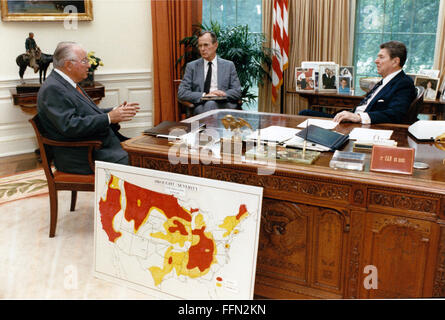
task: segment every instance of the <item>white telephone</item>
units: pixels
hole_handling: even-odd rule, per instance
[[[413,124],[408,128],[408,132],[418,140],[423,141],[436,141],[440,140],[440,142],[445,142],[445,121],[431,120],[419,120]]]

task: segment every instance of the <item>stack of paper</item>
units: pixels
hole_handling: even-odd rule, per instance
[[[247,140],[252,140],[257,141],[259,140],[264,143],[268,142],[281,143],[290,139],[294,137],[297,132],[301,131],[300,129],[292,128],[277,126],[271,126],[266,128],[257,130],[251,134],[246,137]]]
[[[369,141],[388,140],[390,139],[393,132],[393,130],[380,130],[374,129],[358,128],[354,128],[349,135],[350,140]]]
[[[339,123],[332,120],[314,119],[309,119],[299,124],[298,127],[303,128],[305,128],[309,125],[307,124],[313,125],[326,129],[330,130],[335,128]]]

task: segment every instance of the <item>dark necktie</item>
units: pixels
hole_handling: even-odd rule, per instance
[[[383,81],[383,79],[381,80],[375,84],[375,85],[367,94],[364,99],[360,102],[358,106],[366,105],[367,104],[369,100],[377,89],[382,85]]]
[[[206,94],[209,93],[210,89],[211,78],[212,74],[212,62],[208,62],[208,70],[206,76],[205,82],[204,85],[204,91]]]

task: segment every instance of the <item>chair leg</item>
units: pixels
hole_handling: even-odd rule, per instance
[[[77,198],[77,191],[73,190],[72,189],[71,198],[71,204],[70,211],[75,211],[76,202]]]
[[[58,209],[58,197],[57,190],[49,188],[50,208],[50,228],[49,237],[51,238],[55,236],[56,227],[57,223]]]

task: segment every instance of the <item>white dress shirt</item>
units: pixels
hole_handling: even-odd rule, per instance
[[[55,71],[60,75],[71,85],[76,89],[77,85],[71,78],[62,71],[56,68],[54,68],[54,72]]]
[[[383,79],[382,84],[373,94],[368,100],[366,104],[364,105],[358,106],[355,111],[355,114],[359,114],[361,118],[361,123],[364,124],[370,124],[371,120],[368,114],[364,112],[368,106],[369,104],[374,98],[385,86],[387,84],[398,74],[403,70],[401,69],[397,71],[390,74],[386,77]]]

